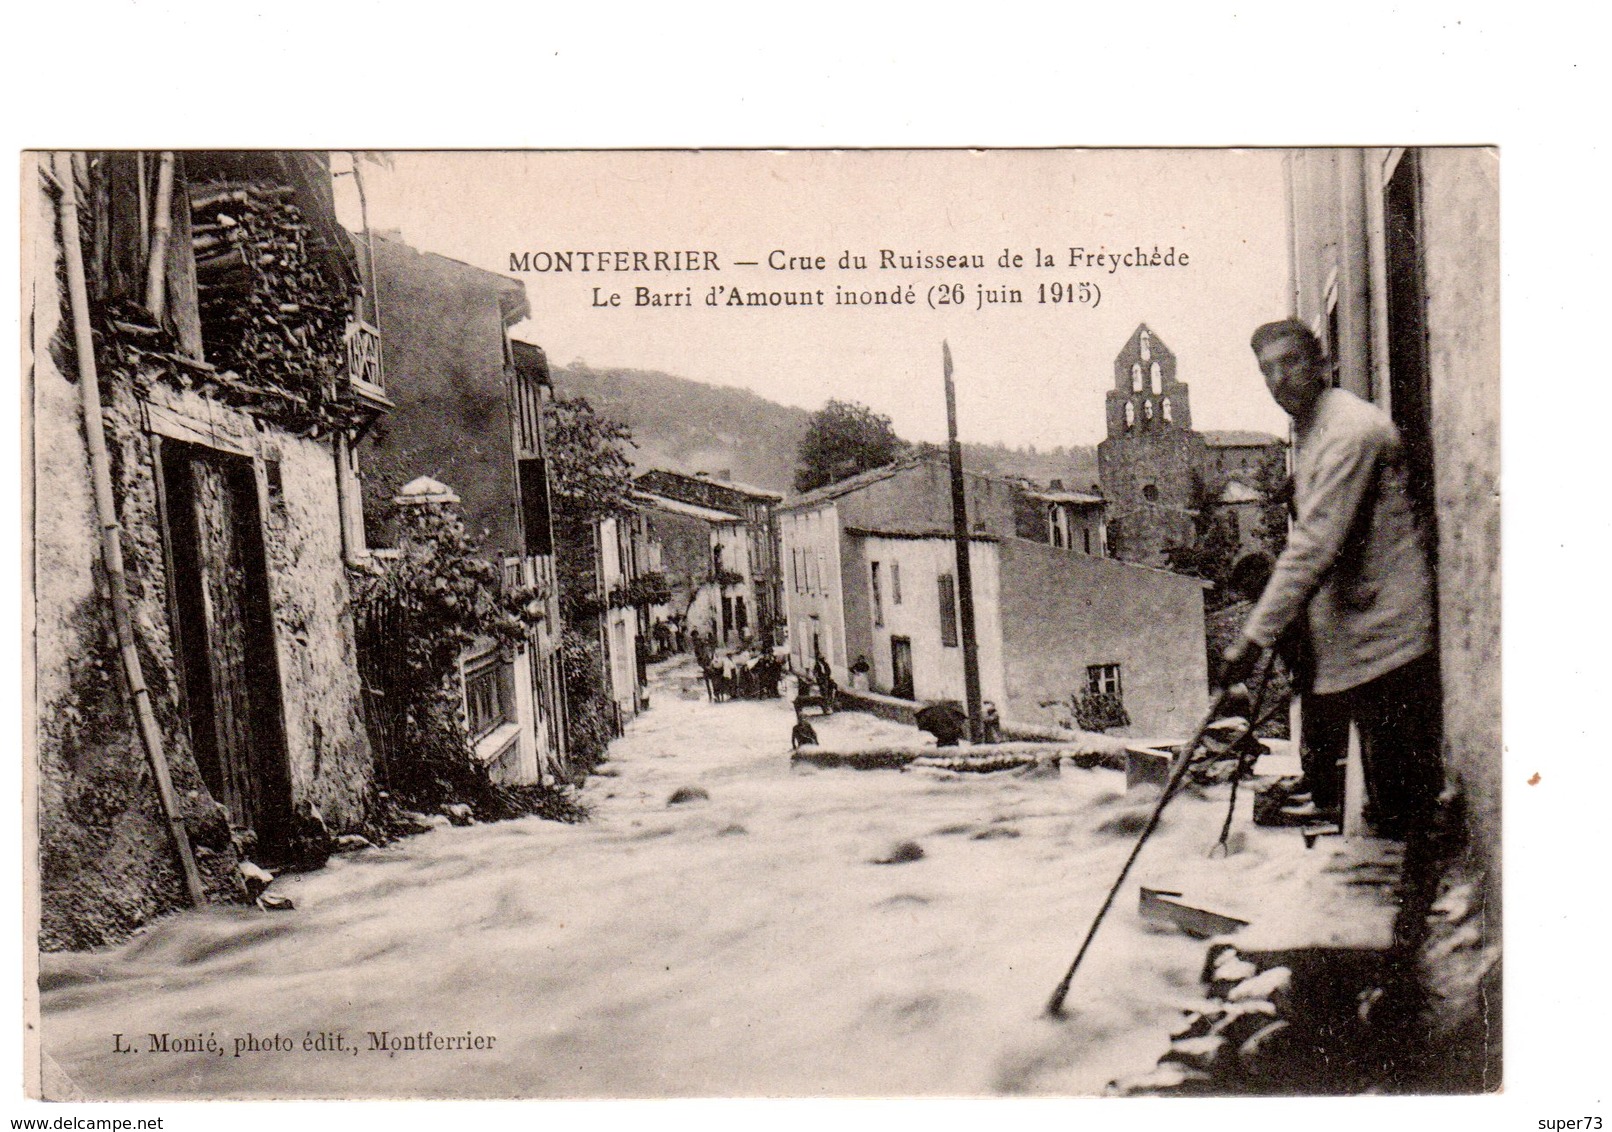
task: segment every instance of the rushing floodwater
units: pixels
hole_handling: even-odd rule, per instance
[[[1128,850],[1148,796],[1124,797],[1121,774],[1067,769],[1060,776],[792,769],[787,756],[791,714],[781,702],[705,704],[658,682],[652,706],[613,747],[606,775],[587,784],[594,820],[572,827],[534,819],[435,832],[334,860],[323,871],[276,881],[295,912],[219,909],[170,917],[115,951],[43,959],[44,1049],[85,1097],[807,1096],[1100,1092],[1111,1079],[1146,1070],[1163,1049],[1182,1005],[1194,999],[1205,945],[1140,923],[1134,886],[1160,870],[1246,895],[1284,882],[1292,858],[1257,836],[1228,861],[1205,860],[1222,816],[1223,794],[1174,802],[1075,981],[1067,1019],[1050,1022],[1040,1013]],[[858,714],[813,721],[825,746],[913,737],[912,731]],[[905,839],[923,847],[921,860],[872,864]],[[680,786],[701,786],[710,799],[668,807]]]

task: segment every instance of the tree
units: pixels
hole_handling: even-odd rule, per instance
[[[1288,531],[1289,505],[1292,499],[1293,485],[1280,460],[1268,459],[1261,463],[1256,473],[1254,487],[1261,497],[1259,517],[1255,533],[1262,547],[1273,560],[1279,557],[1286,544]]]
[[[1203,477],[1194,472],[1191,483],[1190,500],[1196,537],[1191,544],[1166,547],[1164,553],[1169,567],[1172,571],[1205,580],[1214,584],[1214,589],[1206,597],[1206,609],[1217,608],[1229,599],[1226,583],[1238,549],[1238,540],[1233,534],[1229,523],[1220,510],[1217,497]]]
[[[624,514],[631,509],[632,465],[625,450],[635,446],[630,429],[619,422],[599,414],[585,397],[559,398],[545,404],[545,425],[553,503],[558,517],[583,521]]]
[[[569,753],[574,775],[584,776],[600,762],[615,731],[604,650],[600,641],[602,605],[592,527],[597,520],[631,513],[634,484],[627,449],[635,445],[630,430],[622,423],[600,415],[584,397],[559,398],[545,404],[545,424],[557,551],[555,558],[563,627],[560,653],[568,715]]]
[[[366,690],[366,723],[376,749],[378,770],[392,804],[427,811],[447,802],[466,802],[482,818],[508,817],[530,812],[575,821],[583,812],[549,787],[494,785],[485,764],[477,758],[461,712],[459,660],[464,649],[479,637],[489,636],[512,648],[525,642],[547,603],[540,589],[502,586],[498,566],[487,560],[452,505],[392,506],[397,545],[392,555],[371,557],[349,571],[356,625],[359,668]],[[384,824],[392,817],[382,806],[376,818]]]
[[[831,399],[812,416],[800,445],[794,483],[795,491],[806,492],[891,463],[907,454],[908,446],[896,436],[890,418],[859,403]]]

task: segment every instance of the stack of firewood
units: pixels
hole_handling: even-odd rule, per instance
[[[348,311],[347,295],[308,248],[310,232],[291,188],[258,182],[226,182],[197,186],[192,194],[192,237],[207,359],[220,370],[232,371],[252,387],[303,412],[318,412],[332,376],[343,363],[343,333]]]

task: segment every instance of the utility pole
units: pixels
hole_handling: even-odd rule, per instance
[[[958,434],[952,360],[948,343],[943,340],[943,364],[948,426],[948,440],[958,599],[963,656],[966,703],[971,743],[983,743],[983,720],[971,568],[970,538],[966,509],[966,499],[961,450]]]

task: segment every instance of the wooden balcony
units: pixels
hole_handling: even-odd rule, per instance
[[[338,394],[342,399],[357,402],[377,412],[386,412],[394,407],[386,394],[379,329],[360,319],[349,319],[345,334],[346,369],[339,379],[341,386]]]

